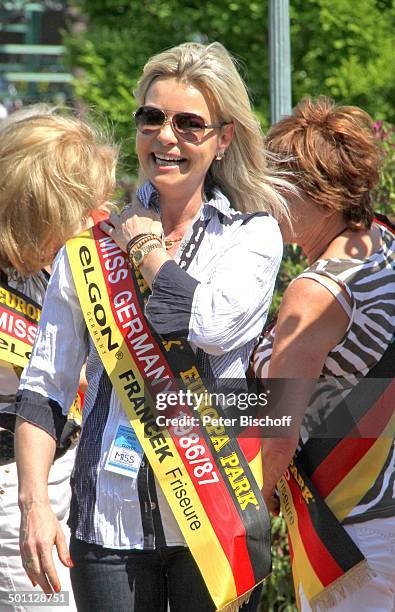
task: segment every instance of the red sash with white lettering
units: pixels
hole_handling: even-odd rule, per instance
[[[9,286],[5,282],[0,282],[0,359],[22,369],[26,366],[29,360],[37,331],[42,309],[35,301]],[[79,391],[68,413],[68,423],[62,442],[67,449],[69,443],[69,437],[67,433],[72,423],[74,432],[80,427],[82,419],[82,410],[83,398]]]
[[[26,297],[18,291],[9,287],[7,284],[0,282],[0,359],[8,362],[15,366],[24,368],[29,359],[37,330],[41,312],[40,306],[31,299]]]
[[[150,293],[143,277],[130,270],[124,255],[113,241],[96,227],[67,243],[67,250],[75,284],[87,325],[101,359],[132,426],[156,475],[218,610],[236,610],[249,596],[253,588],[267,576],[271,569],[270,552],[270,520],[257,483],[250,466],[258,467],[260,440],[243,440],[243,453],[232,431],[220,420],[225,418],[221,407],[211,402],[209,392],[199,372],[194,354],[187,341],[182,340],[162,341],[150,327],[143,314],[144,302]],[[176,393],[180,391],[192,394],[193,402],[179,402],[166,412],[158,410],[158,399],[163,400],[169,392]],[[184,425],[178,423],[183,417]],[[197,402],[196,397],[205,399]]]

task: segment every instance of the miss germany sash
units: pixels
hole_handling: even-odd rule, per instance
[[[341,523],[375,483],[389,455],[393,442],[395,427],[394,403],[395,393],[394,367],[395,361],[395,341],[388,348],[380,361],[334,410],[326,420],[321,432],[317,429],[295,457],[277,485],[280,496],[282,512],[287,523],[293,576],[298,606],[300,610],[299,589],[301,585],[313,611],[329,609],[368,581],[374,574],[368,566],[366,560]],[[384,223],[390,231],[394,231],[393,226],[379,214],[375,222]],[[324,437],[328,431],[337,432],[335,437]]]
[[[42,309],[35,301],[9,286],[6,282],[0,280],[0,360],[5,361],[21,371],[28,364],[37,331]],[[67,421],[69,425],[65,428],[62,443],[66,449],[69,444],[69,433],[74,434],[81,424],[82,418],[82,396],[79,392],[69,411]]]
[[[35,302],[18,291],[9,287],[6,283],[0,281],[0,360],[6,361],[12,365],[24,368],[30,358],[30,354],[37,330],[41,312],[40,306]]]
[[[188,545],[198,565],[217,610],[235,611],[248,599],[252,589],[266,577],[271,570],[270,547],[270,521],[256,478],[262,483],[260,449],[260,440],[243,440],[244,454],[235,438],[220,421],[223,414],[221,408],[210,403],[191,348],[185,340],[162,341],[150,328],[143,314],[144,303],[150,292],[142,276],[129,268],[124,254],[115,243],[96,226],[67,243],[67,251],[77,291],[88,329],[129,421],[152,467]],[[159,426],[156,399],[159,393],[176,392],[181,389],[191,392],[191,397],[206,397],[202,404],[174,406],[171,411],[172,423]],[[190,419],[188,427],[177,425],[179,416]]]

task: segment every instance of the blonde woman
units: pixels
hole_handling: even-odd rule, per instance
[[[114,187],[114,174],[117,152],[98,132],[85,123],[70,116],[62,116],[44,105],[36,105],[15,113],[0,124],[0,389],[0,610],[40,610],[40,593],[33,589],[34,581],[30,581],[24,570],[19,549],[19,531],[20,515],[18,507],[17,473],[14,453],[13,434],[15,416],[12,404],[15,397],[22,368],[30,350],[49,278],[48,268],[61,245],[87,223],[92,212],[110,198]],[[70,474],[75,460],[75,450],[71,449],[56,461],[49,469],[48,501],[67,534],[66,522],[70,501]],[[63,564],[57,561],[57,570],[62,577],[64,596],[69,598],[69,610],[76,610],[71,588],[67,559],[62,557]],[[56,425],[59,432],[63,429],[65,419],[60,418]],[[58,608],[46,601],[46,607],[53,611]],[[31,450],[27,444],[24,450],[30,456]],[[62,540],[63,549],[67,548],[66,540]],[[25,538],[31,534],[26,530]],[[73,361],[72,351],[69,358]]]
[[[249,359],[267,313],[282,252],[282,242],[277,220],[287,216],[286,206],[276,190],[276,181],[268,175],[259,124],[252,113],[246,89],[228,52],[219,44],[203,45],[188,42],[151,58],[145,66],[136,95],[140,105],[134,116],[137,131],[136,146],[140,165],[141,183],[137,201],[120,217],[114,215],[101,227],[120,245],[152,291],[144,316],[163,339],[185,338],[193,350],[197,365],[209,379],[244,379]],[[35,423],[20,423],[18,431],[19,462],[23,497],[34,500],[29,516],[22,502],[22,518],[36,536],[24,541],[23,550],[30,567],[29,575],[48,593],[60,586],[50,551],[59,538],[59,525],[45,499],[45,474],[55,449],[55,431],[50,422],[53,410],[64,411],[76,389],[78,369],[87,355],[88,391],[74,477],[71,519],[74,591],[79,611],[107,612],[116,603],[118,612],[157,612],[161,610],[200,612],[214,610],[213,601],[160,485],[137,444],[131,449],[139,456],[140,468],[134,479],[105,465],[117,431],[124,418],[121,404],[92,343],[87,341],[87,330],[73,284],[68,255],[64,252],[57,262],[31,363],[23,378],[19,407],[21,416],[37,405]],[[23,451],[25,440],[34,450],[34,463]],[[71,349],[75,354],[74,368],[65,357]],[[45,340],[50,329],[56,337],[49,347]],[[55,375],[47,375],[50,362],[57,364]],[[255,609],[256,600],[243,609]],[[208,548],[203,537],[200,546]]]

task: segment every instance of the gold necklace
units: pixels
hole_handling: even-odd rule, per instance
[[[180,238],[170,239],[165,239],[165,246],[166,250],[168,250],[172,247],[178,242],[182,241],[182,237],[178,237]]]

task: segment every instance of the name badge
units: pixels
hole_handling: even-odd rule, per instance
[[[144,453],[143,449],[138,440],[133,428],[125,424],[119,424],[117,431],[111,446],[109,454],[105,466],[105,470],[133,478],[137,478],[138,473]]]

